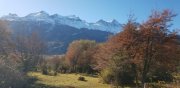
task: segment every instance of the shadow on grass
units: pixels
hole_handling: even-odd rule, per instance
[[[37,83],[33,85],[32,84],[31,88],[76,88],[72,86],[63,86],[59,87],[53,86],[42,84],[37,84]]]
[[[31,86],[27,88],[76,88],[72,86],[61,86],[59,87],[47,85],[46,84],[36,83],[38,80],[37,78],[33,77],[29,77],[28,82],[30,85]]]
[[[36,84],[32,84],[31,87],[32,88],[65,88],[63,87],[59,87],[51,86],[43,84],[35,83]]]

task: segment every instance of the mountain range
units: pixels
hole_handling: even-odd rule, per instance
[[[41,12],[31,13],[23,17],[19,17],[19,16],[15,14],[11,14],[4,16],[1,17],[0,20],[4,20],[8,22],[9,27],[12,29],[14,35],[15,34],[21,33],[26,34],[28,34],[34,31],[39,33],[39,34],[47,44],[48,47],[47,52],[48,50],[48,54],[62,54],[66,52],[68,46],[72,41],[82,39],[94,40],[97,42],[103,42],[107,40],[109,36],[114,34],[120,32],[121,30],[122,25],[117,21],[115,20],[113,20],[109,22],[102,20],[102,19],[94,23],[89,23],[85,21],[74,15],[68,16],[62,16],[57,14],[49,15],[47,12],[43,11],[39,11]]]
[[[39,11],[41,12],[31,13],[23,17],[19,17],[19,16],[15,14],[11,14],[7,15],[1,17],[2,20],[15,21],[28,21],[45,22],[51,24],[52,24],[52,26],[55,24],[67,25],[73,27],[78,28],[76,29],[86,28],[92,30],[98,30],[105,31],[109,32],[116,33],[120,31],[122,25],[117,21],[115,19],[109,22],[107,21],[105,21],[101,19],[94,23],[89,23],[84,20],[83,20],[78,17],[74,15],[66,16],[62,16],[58,14],[49,15],[48,13],[44,11]]]

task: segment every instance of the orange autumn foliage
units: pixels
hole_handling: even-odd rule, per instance
[[[177,64],[179,63],[180,59],[180,45],[178,40],[177,39],[177,33],[175,32],[170,32],[171,30],[169,29],[171,25],[170,22],[171,22],[173,17],[177,15],[174,14],[169,10],[165,10],[162,12],[154,11],[147,21],[141,24],[137,25],[134,21],[130,20],[128,22],[123,28],[123,31],[115,35],[108,40],[105,44],[100,46],[98,53],[93,56],[98,59],[97,64],[97,68],[100,69],[107,68],[105,67],[109,65],[109,60],[111,60],[113,56],[119,53],[119,51],[124,52],[128,57],[126,62],[128,63],[135,64],[136,66],[136,70],[140,73],[142,84],[144,84],[147,77],[147,75],[154,67],[163,66],[169,70],[169,71],[173,71]]]

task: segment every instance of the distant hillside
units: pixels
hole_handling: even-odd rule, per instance
[[[24,34],[28,34],[34,31],[39,33],[39,34],[46,43],[47,43],[48,47],[48,54],[61,54],[65,53],[68,46],[71,42],[75,40],[84,39],[95,40],[97,42],[102,42],[106,41],[109,35],[112,35],[112,33],[104,31],[96,30],[90,30],[86,28],[77,29],[77,28],[66,25],[57,24],[51,25],[53,24],[42,21],[9,21],[9,24],[13,32],[12,32],[14,35],[22,33]]]

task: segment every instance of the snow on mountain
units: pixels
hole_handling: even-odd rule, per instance
[[[43,11],[39,11],[41,12],[32,13],[24,17],[23,17],[22,21],[23,20],[29,21],[27,20],[36,21],[42,21],[54,24],[54,20],[53,19],[52,20],[50,16],[47,12]]]
[[[94,23],[89,23],[84,20],[82,20],[78,17],[74,15],[66,16],[62,16],[57,14],[51,15],[50,16],[47,12],[43,11],[38,12],[29,14],[28,15],[23,17],[19,17],[19,16],[15,14],[11,14],[11,13],[8,15],[1,17],[0,19],[4,20],[13,21],[39,21],[46,22],[52,24],[52,25],[56,23],[59,24],[71,26],[79,29],[84,28],[92,29],[97,30],[105,31],[109,32],[116,33],[120,31],[122,26],[118,21],[114,20],[113,20],[109,22],[102,20],[102,19]]]
[[[3,20],[9,20],[10,21],[19,20],[19,18],[17,14],[8,13],[10,14],[7,15],[0,18]]]
[[[52,19],[57,23],[65,25],[68,25],[79,29],[82,28],[88,28],[88,24],[87,26],[88,23],[87,22],[80,19],[80,18],[73,15],[74,16],[63,16],[55,14],[56,15],[52,15]]]
[[[33,13],[32,13],[26,16],[27,17],[32,17],[37,18],[35,17],[40,18],[48,18],[49,16],[49,14],[44,11],[39,11],[41,12]]]

